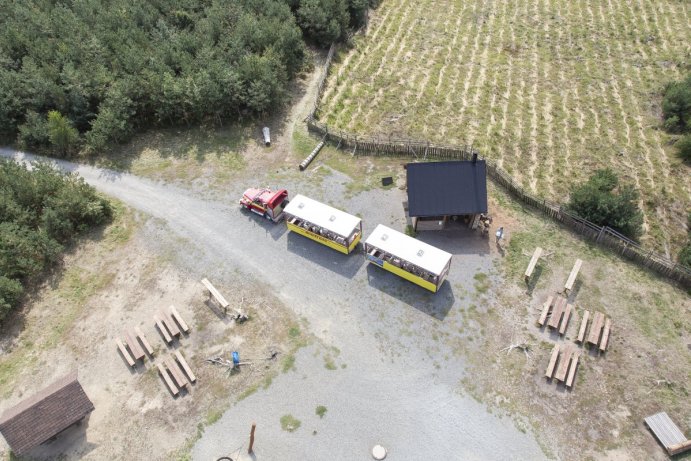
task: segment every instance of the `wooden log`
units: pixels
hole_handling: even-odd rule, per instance
[[[541,325],[539,326],[544,326],[545,321],[549,312],[550,308],[552,304],[553,298],[552,296],[549,296],[546,301],[543,305],[543,309],[537,324]]]
[[[566,299],[560,296],[558,296],[556,300],[548,326],[552,328],[557,329],[560,322],[563,311],[566,303]]]
[[[582,343],[585,336],[586,329],[590,314],[590,312],[591,311],[585,310],[581,323],[578,335],[576,342]]]
[[[600,351],[604,352],[606,349],[608,344],[611,326],[611,319],[607,318],[609,319],[606,319],[601,341],[599,347]]]
[[[155,321],[156,325],[163,336],[167,344],[169,344],[172,342],[172,338],[161,320],[157,315],[154,315],[153,317]]]
[[[171,357],[165,357],[164,363],[168,370],[171,374],[178,387],[183,388],[189,383],[187,379],[182,372],[180,368],[176,363]]]
[[[124,337],[127,344],[135,360],[139,360],[144,358],[145,354],[144,350],[142,348],[137,341],[136,336],[130,329],[124,333]]]
[[[572,304],[568,303],[566,307],[559,329],[559,333],[560,335],[564,335],[566,331],[571,314],[572,314],[573,308]]]
[[[565,292],[566,292],[572,289],[577,276],[582,264],[582,260],[578,259],[577,259],[574,265],[565,285]]]
[[[150,357],[154,355],[153,350],[148,341],[138,326],[134,328],[136,334],[146,350]]]
[[[196,378],[186,361],[180,352],[176,350],[175,353],[174,351],[175,356],[187,375],[188,379],[189,377],[190,382],[195,382]]]
[[[135,362],[128,351],[127,350],[122,342],[119,338],[115,338],[117,339],[115,341],[123,357],[126,361],[127,363],[130,367],[134,367],[135,366]]]
[[[552,377],[559,353],[560,346],[556,343],[551,353],[550,361],[549,362],[545,373],[545,377],[551,379]]]
[[[565,380],[569,365],[574,351],[572,346],[567,346],[563,353],[561,355],[561,359],[555,377],[558,381],[562,382]]]
[[[601,331],[603,326],[604,316],[601,312],[596,312],[592,323],[588,337],[587,342],[592,344],[597,345],[599,342]]]
[[[170,392],[176,397],[179,393],[179,388],[174,384],[165,368],[159,363],[157,365],[158,370]]]
[[[571,364],[569,368],[568,376],[565,384],[568,389],[572,387],[576,371],[578,364],[580,354],[576,352],[573,356]]]
[[[188,333],[190,329],[186,323],[182,318],[175,307],[172,304],[170,307],[170,311],[172,315],[172,316],[177,322],[181,328],[185,333]]]
[[[528,282],[542,253],[542,251],[543,251],[541,247],[537,247],[535,250],[524,275],[525,281]]]

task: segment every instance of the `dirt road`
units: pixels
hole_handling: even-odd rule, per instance
[[[64,170],[76,172],[96,188],[162,221],[182,237],[180,254],[190,250],[182,245],[194,245],[195,265],[208,268],[208,275],[236,272],[252,280],[260,280],[308,322],[310,332],[320,340],[298,353],[294,370],[279,376],[270,387],[242,400],[206,431],[193,450],[194,459],[207,460],[230,454],[246,442],[251,421],[258,422],[256,459],[321,460],[368,459],[372,446],[378,443],[389,449],[389,459],[538,460],[545,457],[533,437],[508,417],[490,414],[483,405],[460,393],[459,380],[464,376],[463,357],[451,346],[467,339],[463,316],[468,309],[475,309],[473,275],[479,272],[492,273],[493,262],[487,247],[470,238],[466,241],[451,240],[441,233],[427,239],[456,254],[449,281],[435,296],[393,276],[366,265],[360,253],[345,256],[296,235],[287,233],[283,225],[272,225],[240,211],[231,197],[239,196],[244,184],[232,186],[225,203],[199,199],[188,191],[122,173],[61,161],[56,163]],[[347,200],[336,185],[320,191],[317,197],[364,217],[366,237],[376,222],[402,227],[401,189],[369,191]],[[288,413],[302,422],[302,426],[293,433],[282,430],[279,419]],[[36,157],[0,148],[0,155],[28,161]],[[328,408],[323,419],[314,413],[318,404]]]

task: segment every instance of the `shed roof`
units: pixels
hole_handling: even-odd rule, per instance
[[[75,370],[32,396],[25,399],[13,407],[6,410],[0,418],[0,431],[11,448],[15,453],[20,455],[50,439],[94,410],[94,406],[77,380],[77,371]]]
[[[469,161],[454,161],[411,163],[407,164],[407,180],[409,213],[410,217],[433,217],[437,216],[487,213],[486,163],[483,159],[475,162]]]
[[[453,255],[419,240],[397,231],[380,224],[379,224],[366,240],[366,244],[374,246],[388,253],[401,258],[415,265],[436,275],[440,275]]]
[[[354,229],[359,228],[362,219],[302,195],[297,194],[284,209],[285,213],[292,215],[328,230],[346,238],[350,237]]]

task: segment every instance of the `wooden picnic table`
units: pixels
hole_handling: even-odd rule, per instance
[[[551,317],[548,326],[552,328],[557,329],[561,321],[562,314],[567,300],[563,296],[558,296],[552,311]]]
[[[173,340],[167,329],[164,325],[161,319],[158,315],[154,315],[153,318],[155,322],[156,325],[163,336],[167,344],[170,344]]]
[[[551,379],[552,377],[559,353],[560,346],[557,344],[555,344],[551,354],[549,363],[544,376]]]
[[[178,327],[169,312],[162,310],[162,309],[158,311],[158,315],[161,320],[170,333],[171,336],[175,337],[180,336],[180,331]]]
[[[562,353],[558,368],[555,377],[558,381],[563,382],[566,378],[567,373],[570,361],[574,353],[574,349],[572,345],[568,345]]]
[[[127,350],[122,342],[119,338],[116,338],[115,341],[123,357],[126,361],[127,363],[130,367],[134,367],[135,366],[135,362],[128,351]]]
[[[585,336],[586,329],[590,314],[590,312],[591,311],[585,310],[581,323],[578,335],[576,341],[577,342],[582,343]]]
[[[559,329],[559,333],[560,335],[564,335],[566,331],[570,317],[572,313],[573,309],[573,305],[569,303],[568,303],[564,312],[563,318],[560,325]]]
[[[154,354],[153,350],[150,344],[144,335],[139,327],[135,327],[134,330],[137,336],[143,345],[146,351],[149,355],[149,356],[153,356]]]
[[[543,305],[543,307],[538,323],[539,326],[544,326],[545,322],[553,301],[553,297],[549,296]]]
[[[187,378],[184,375],[173,359],[170,357],[166,357],[164,361],[166,366],[170,372],[177,386],[181,388],[187,386],[188,382]]]
[[[202,282],[209,292],[216,300],[225,311],[228,309],[229,303],[225,299],[211,283],[207,278],[203,278],[201,282]]]
[[[574,379],[580,355],[578,352],[575,352],[572,358],[571,364],[569,368],[568,377],[565,384],[567,388],[571,388],[573,384]]]
[[[127,344],[135,360],[144,359],[145,353],[144,351],[138,342],[135,335],[132,330],[128,330],[124,332],[124,337]]]
[[[171,393],[176,397],[179,393],[179,389],[171,379],[170,376],[166,370],[162,365],[158,362],[157,367],[164,381]]]
[[[588,336],[587,342],[595,345],[599,344],[600,336],[602,330],[605,317],[603,313],[599,312],[595,312],[593,321],[591,325],[590,332]]]
[[[176,350],[174,353],[177,360],[180,364],[184,370],[187,375],[187,376],[192,383],[196,381],[196,378],[185,359],[180,352]]]
[[[604,328],[599,348],[603,353],[606,349],[608,344],[610,334],[611,324],[611,319],[607,318],[609,319],[606,319]]]

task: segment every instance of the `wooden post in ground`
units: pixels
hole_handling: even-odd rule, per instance
[[[248,450],[248,454],[252,454],[253,453],[253,449],[254,437],[256,427],[256,423],[252,423],[252,426],[250,436],[250,441]]]

